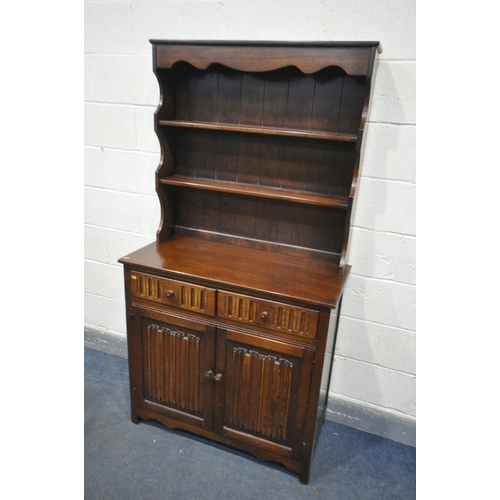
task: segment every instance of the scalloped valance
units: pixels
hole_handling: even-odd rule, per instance
[[[279,46],[270,42],[200,42],[194,42],[150,40],[156,48],[155,62],[157,68],[170,68],[177,62],[189,60],[190,64],[199,69],[205,69],[212,64],[217,63],[239,71],[266,72],[289,66],[295,66],[305,74],[311,74],[331,66],[337,66],[343,69],[349,76],[365,76],[371,72],[370,64],[372,51],[376,49],[381,52],[379,42],[361,42],[357,43],[347,42],[328,42],[295,45],[291,43],[284,45],[280,42]],[[192,51],[195,45],[196,51]]]

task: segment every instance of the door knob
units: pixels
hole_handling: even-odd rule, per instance
[[[223,375],[220,373],[219,373],[214,376],[214,380],[217,382],[221,382],[223,379]]]

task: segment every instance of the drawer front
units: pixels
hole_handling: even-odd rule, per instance
[[[222,291],[219,291],[217,313],[219,317],[226,318],[246,324],[250,326],[255,325],[272,330],[286,333],[312,339],[316,338],[317,327],[319,315],[318,311],[294,306],[287,304],[259,299],[254,297]]]
[[[215,315],[215,289],[169,279],[143,273],[131,272],[131,295],[142,298],[180,308],[213,316]]]

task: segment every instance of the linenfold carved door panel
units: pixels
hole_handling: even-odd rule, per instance
[[[143,370],[142,378],[143,402],[145,409],[157,411],[170,418],[201,428],[211,429],[213,416],[213,383],[206,376],[214,367],[215,328],[177,318],[171,320],[163,315],[157,317],[149,313],[141,319],[141,338],[143,358],[142,362]]]
[[[287,457],[300,457],[308,393],[312,367],[313,351],[298,345],[275,340],[267,339],[236,331],[217,329],[217,372],[224,375],[224,383],[216,384],[216,411],[214,423],[215,431],[227,437],[258,446]]]
[[[173,427],[176,422],[218,433],[227,438],[235,439],[247,445],[260,447],[288,458],[300,458],[314,354],[312,348],[278,339],[266,338],[239,330],[229,330],[142,308],[136,314],[140,328],[137,339],[140,346],[142,374],[133,386],[137,386],[136,403],[145,410],[168,417]]]

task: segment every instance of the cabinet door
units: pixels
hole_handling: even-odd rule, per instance
[[[136,360],[140,372],[136,378],[138,394],[134,398],[139,406],[150,412],[196,427],[207,429],[212,429],[214,385],[211,378],[215,365],[215,328],[165,314],[142,311],[138,318],[140,322],[140,331],[135,330],[138,334]]]
[[[215,431],[229,438],[281,455],[292,458],[300,458],[302,451],[302,443],[307,403],[311,378],[313,351],[304,347],[279,340],[266,339],[247,333],[217,329],[217,369],[219,380],[215,389]]]

